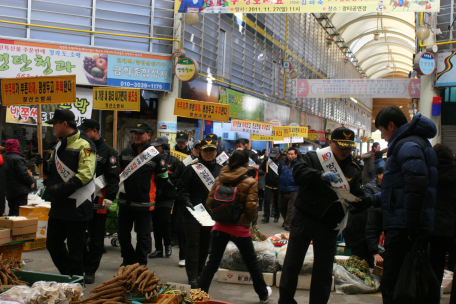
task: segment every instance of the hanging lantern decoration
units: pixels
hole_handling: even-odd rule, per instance
[[[334,39],[332,38],[327,38],[326,41],[327,39],[327,45],[329,49],[334,42]]]
[[[347,65],[349,61],[350,62],[351,61],[347,58],[344,59],[344,64]]]
[[[290,78],[292,79],[296,79],[298,77],[298,73],[294,70],[292,70],[289,75]]]
[[[194,25],[199,22],[199,17],[197,13],[186,13],[185,16],[185,23],[189,25]]]

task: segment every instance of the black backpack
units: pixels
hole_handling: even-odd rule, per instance
[[[238,222],[244,210],[241,207],[239,199],[239,191],[237,186],[229,186],[219,185],[215,190],[214,196],[213,198],[211,216],[214,221],[222,223],[233,224]],[[249,178],[246,175],[240,182],[247,178]]]

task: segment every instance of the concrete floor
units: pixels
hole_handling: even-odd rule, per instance
[[[209,293],[213,299],[231,302],[235,304],[252,303],[259,303],[258,297],[254,291],[252,285],[246,285],[223,283],[217,282],[217,275],[216,273]],[[157,276],[161,278],[163,283],[172,282],[187,284],[187,277],[184,268],[178,267],[178,247],[174,247],[173,255],[169,258],[164,258],[149,260],[148,266],[150,270],[154,270]],[[92,289],[110,278],[117,272],[118,268],[122,261],[119,247],[112,247],[109,239],[105,239],[107,253],[103,256],[100,267],[96,275],[96,280],[95,284],[87,285],[86,295]],[[28,270],[51,273],[58,273],[46,249],[41,251],[27,252],[23,252],[23,259],[27,264],[24,269]],[[339,303],[362,304],[370,303],[374,304],[378,304],[382,303],[381,293],[369,295],[339,295],[333,292],[328,303]],[[282,221],[278,223],[260,224],[260,229],[264,234],[269,235],[279,233],[283,231],[281,227]],[[298,304],[303,304],[308,303],[309,291],[298,290],[295,298]],[[277,303],[279,296],[278,287],[272,287],[273,293],[269,303]],[[445,295],[441,302],[443,304],[449,303],[449,295]]]

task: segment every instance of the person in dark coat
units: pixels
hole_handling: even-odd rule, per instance
[[[19,142],[17,139],[10,139],[6,141],[4,160],[6,163],[6,197],[8,201],[9,211],[9,216],[19,216],[19,207],[22,206],[27,205],[27,198],[29,193],[33,191],[35,184],[34,178],[30,174],[27,168],[25,159],[22,155]]]
[[[6,199],[6,170],[7,166],[5,162],[2,154],[4,151],[4,147],[0,145],[0,216],[4,216],[3,215],[5,211]]]
[[[375,180],[377,176],[377,169],[380,167],[386,167],[386,163],[384,159],[383,158],[383,152],[381,151],[376,151],[374,155],[375,161],[375,165],[374,170],[372,176],[372,180]]]
[[[191,154],[191,150],[188,146],[188,133],[182,132],[177,132],[176,137],[176,144],[174,148],[177,152],[180,152],[189,155]]]
[[[437,144],[433,147],[438,159],[437,173],[438,171],[438,180],[436,190],[437,195],[435,208],[434,221],[434,229],[426,239],[429,246],[429,257],[432,268],[440,284],[442,283],[447,252],[449,252],[453,243],[456,231],[456,166],[452,162],[453,154],[449,146],[442,144]],[[450,269],[452,272],[454,269]]]
[[[383,263],[383,257],[379,253],[379,239],[383,231],[383,217],[382,208],[376,208],[372,207],[368,209],[368,214],[365,231],[365,236],[369,253],[373,256],[374,264]],[[372,196],[377,193],[381,192],[381,185],[382,181],[386,168],[384,167],[379,167],[376,172],[377,174],[377,178],[368,183],[364,186],[364,191],[366,195]]]
[[[261,166],[260,171],[267,172],[265,175],[265,189],[264,212],[264,216],[261,222],[265,224],[269,222],[270,217],[274,217],[274,222],[278,222],[280,216],[278,204],[279,190],[278,191],[279,179],[278,170],[280,155],[280,151],[278,147],[273,147],[269,154],[269,158],[264,161]],[[271,199],[273,202],[272,213],[271,211]]]
[[[372,146],[372,150],[370,152],[364,153],[361,157],[364,163],[364,166],[362,171],[363,185],[364,185],[371,181],[372,179],[372,175],[374,171],[375,164],[374,155],[375,152],[380,150],[380,145],[378,142],[374,142]]]
[[[293,216],[294,208],[294,204],[299,188],[296,184],[293,177],[293,170],[295,166],[299,163],[300,158],[298,158],[299,154],[297,147],[292,147],[288,149],[287,156],[287,160],[281,163],[278,170],[279,178],[279,209],[282,216],[284,220],[283,226],[286,231],[290,231],[290,228]]]
[[[172,254],[171,239],[171,214],[174,202],[177,195],[176,187],[178,180],[174,172],[179,165],[179,160],[175,157],[170,155],[168,140],[167,136],[159,136],[152,145],[159,151],[165,163],[168,170],[168,174],[169,182],[163,184],[163,186],[157,189],[157,194],[155,204],[155,208],[152,212],[152,220],[155,245],[155,252],[149,255],[149,258],[157,258],[165,256],[169,258]]]
[[[437,157],[428,140],[437,134],[437,129],[433,121],[417,113],[409,124],[405,115],[397,106],[385,108],[379,112],[375,120],[375,126],[380,129],[382,137],[389,143],[387,152],[388,160],[384,177],[382,183],[382,192],[374,195],[376,207],[382,206],[383,210],[385,238],[384,268],[382,280],[382,288],[383,304],[393,303],[394,292],[398,277],[406,256],[416,241],[422,240],[422,235],[433,230],[434,226],[434,207],[436,199],[437,171]]]
[[[265,180],[266,172],[261,169],[263,164],[266,160],[264,155],[261,151],[257,150],[259,156],[260,168],[258,172],[258,196],[259,206],[258,211],[262,211],[263,203],[264,203],[265,187]]]

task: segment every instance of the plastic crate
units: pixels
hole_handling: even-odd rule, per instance
[[[46,249],[46,238],[38,238],[33,241],[29,242],[25,242],[24,245],[23,251],[26,252],[40,250]]]
[[[24,271],[19,271],[13,270],[18,278],[23,281],[27,282],[30,286],[34,283],[38,281],[51,281],[59,283],[79,283],[84,286],[84,280],[83,276],[71,276],[55,274],[45,273],[30,271],[22,270]]]
[[[3,260],[12,259],[20,261],[22,260],[22,255],[24,244],[24,242],[21,242],[17,244],[8,245],[10,244],[0,246],[0,254],[2,254],[2,258]]]

